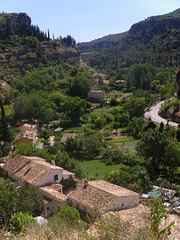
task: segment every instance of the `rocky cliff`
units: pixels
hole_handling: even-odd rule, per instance
[[[29,31],[31,27],[31,18],[25,13],[18,13],[20,14],[14,13],[0,13],[0,24],[1,32],[5,35],[7,36],[13,33],[14,34],[21,35],[23,31],[24,32],[27,33],[28,29]],[[1,34],[2,36],[4,35],[2,34]]]
[[[155,17],[151,17],[151,18],[145,21],[140,22],[133,25],[132,26],[129,31],[129,33],[135,33],[143,31],[148,31],[148,30],[155,34],[161,34],[168,31],[169,29],[173,29],[176,28],[176,29],[180,28],[180,19],[178,18],[163,19],[159,19]]]

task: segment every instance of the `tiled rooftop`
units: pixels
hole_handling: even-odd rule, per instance
[[[104,191],[98,189],[88,184],[86,188],[83,187],[83,184],[80,184],[75,190],[68,195],[69,199],[72,199],[82,204],[100,212],[103,213],[111,203],[116,197],[113,195]]]
[[[63,168],[56,166],[52,165],[49,163],[48,163],[43,159],[38,157],[24,156],[20,155],[16,155],[15,157],[11,159],[5,164],[3,168],[12,173],[19,178],[35,186],[54,169],[59,170],[63,170]]]
[[[56,187],[55,186],[55,184],[53,184],[53,185],[41,187],[38,188],[40,192],[41,192],[43,196],[47,197],[61,203],[62,202],[67,200],[67,196],[59,191],[55,189],[57,187],[57,184]],[[61,183],[60,185],[62,186]]]
[[[118,197],[132,196],[136,196],[139,194],[119,186],[110,183],[103,180],[91,181],[85,182],[88,183],[84,185],[84,179],[73,192],[71,192],[68,196],[70,200],[74,200],[86,206],[89,206],[90,208],[98,210],[101,213],[105,212],[108,207],[112,204],[113,200],[114,200]]]
[[[114,184],[108,182],[103,180],[97,180],[93,181],[89,181],[88,184],[111,194],[113,194],[113,195],[118,197],[123,196],[132,196],[139,195],[139,194],[135,192],[130,190]]]

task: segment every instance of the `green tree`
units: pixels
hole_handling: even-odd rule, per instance
[[[151,66],[153,65],[145,64],[136,64],[132,66],[129,69],[128,76],[129,74],[128,78],[132,80],[131,81],[134,88],[135,87],[136,91],[137,89],[150,90],[151,88],[151,83],[154,79],[153,78],[155,77],[156,71],[155,67]],[[131,88],[130,87],[130,84],[128,83],[127,89]]]
[[[141,137],[143,124],[143,118],[141,117],[133,117],[131,121],[129,123],[127,129],[128,133],[131,134],[134,138],[139,139]]]
[[[72,125],[76,125],[79,124],[80,118],[81,117],[84,112],[85,114],[86,108],[86,102],[85,100],[80,98],[81,97],[67,97],[65,101],[62,106],[62,112],[65,114],[66,118],[70,119]]]
[[[56,157],[55,156],[56,165],[63,168],[67,170],[75,173],[75,176],[79,178],[80,179],[82,178],[84,174],[83,175],[83,171],[79,164],[79,161],[75,159],[72,157],[71,157],[65,152],[58,151]]]
[[[76,208],[72,206],[73,207],[71,207],[67,205],[63,207],[62,207],[58,213],[57,212],[56,217],[61,219],[65,221],[66,221],[66,223],[74,227],[74,228],[78,228],[82,227],[82,222],[80,216],[80,214]]]
[[[50,101],[53,101],[56,105],[58,110],[60,111],[62,106],[64,102],[66,97],[62,94],[59,92],[53,92],[50,96]]]
[[[54,110],[56,110],[56,108],[55,104],[54,104],[46,99],[46,98],[42,96],[38,93],[34,94],[35,93],[27,95],[25,94],[20,94],[15,100],[14,106],[15,112],[15,119],[17,120],[26,119],[33,120],[31,119],[36,119],[41,123],[47,123],[54,118]]]
[[[167,99],[165,98],[170,98],[171,94],[170,93],[171,89],[169,87],[165,86],[161,86],[161,89],[160,87],[159,92],[161,99],[162,100]]]
[[[23,186],[17,190],[17,200],[19,204],[17,206],[17,212],[19,212],[31,214],[34,216],[38,216],[42,214],[45,208],[42,195],[36,187],[27,187]]]
[[[0,141],[2,141],[6,144],[8,142],[12,140],[7,121],[5,114],[3,103],[3,101],[1,97],[0,98],[0,106],[1,110],[0,125]]]
[[[145,98],[140,98],[135,97],[131,98],[128,102],[124,104],[124,110],[128,113],[129,113],[130,118],[135,117],[141,117],[143,116],[146,105]]]
[[[137,165],[133,167],[129,168],[128,166],[122,165],[121,166],[118,170],[109,172],[106,179],[106,180],[110,182],[121,186],[132,190],[137,192],[144,193],[148,192],[152,187],[152,183],[150,180],[149,174],[148,173],[145,167]]]
[[[16,211],[17,201],[17,194],[14,186],[9,179],[5,180],[2,178],[0,178],[0,226],[8,224],[11,217]]]
[[[91,79],[89,73],[85,72],[78,72],[74,78],[72,79],[71,86],[71,90],[70,92],[72,96],[77,96],[82,98],[86,98],[87,96],[87,94],[91,89],[92,84]]]
[[[160,226],[163,220],[166,219],[167,219],[167,215],[166,206],[165,207],[162,203],[162,200],[157,197],[151,202],[151,220],[150,229],[153,236],[153,239],[159,240],[162,239],[168,235],[171,235],[172,227],[175,227],[174,222],[172,222],[167,226],[163,228],[160,228]]]
[[[153,129],[149,128],[147,132],[142,133],[142,138],[138,141],[137,145],[137,149],[138,153],[139,154],[145,158],[145,165],[147,166],[148,170],[151,174],[153,176],[157,178],[159,174],[163,174],[166,176],[171,176],[172,180],[173,179],[174,175],[174,170],[175,172],[180,163],[180,154],[179,150],[174,143],[171,142],[166,136],[163,130],[163,133],[159,128],[157,129]]]
[[[50,162],[51,156],[48,152],[46,148],[40,149],[36,148],[35,145],[31,144],[26,144],[22,143],[18,145],[13,153],[13,156],[16,156],[18,154],[26,156],[37,156],[45,159]]]

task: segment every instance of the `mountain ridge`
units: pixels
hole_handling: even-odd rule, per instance
[[[95,49],[92,46],[90,51],[88,43],[87,44],[87,52],[94,51],[98,52],[90,55],[83,55],[83,60],[91,66],[96,68],[102,71],[118,71],[118,69],[124,67],[128,67],[134,64],[145,63],[151,64],[158,67],[163,66],[178,66],[180,63],[180,9],[179,9],[167,14],[149,17],[143,21],[133,24],[127,34],[118,41],[116,41],[111,47]],[[81,49],[81,45],[77,45],[82,53],[86,51],[85,44],[83,46],[83,52]],[[94,45],[95,44],[98,40],[94,41]],[[103,41],[103,38],[100,39]]]

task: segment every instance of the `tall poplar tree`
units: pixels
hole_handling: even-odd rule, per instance
[[[0,106],[1,110],[0,125],[0,141],[4,142],[5,145],[8,141],[10,141],[10,134],[7,121],[5,114],[3,103],[3,101],[1,97],[0,98]]]

